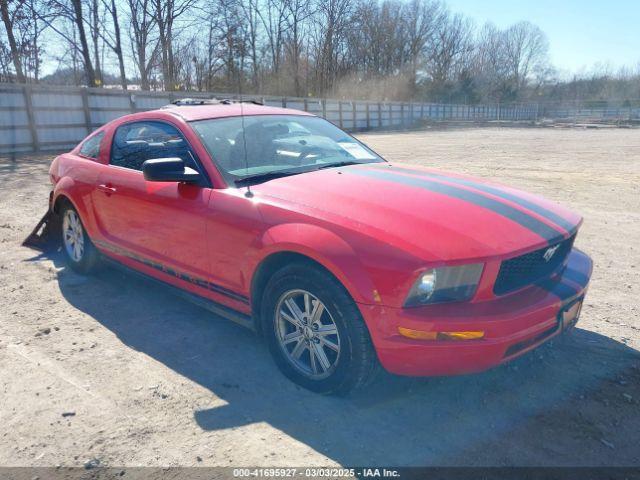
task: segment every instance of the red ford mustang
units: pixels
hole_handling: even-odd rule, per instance
[[[592,270],[591,258],[572,246],[582,217],[540,197],[481,180],[414,166],[393,165],[330,123],[306,112],[223,101],[217,104],[181,105],[122,117],[100,128],[70,152],[56,158],[51,167],[51,210],[60,220],[63,249],[71,268],[87,273],[105,259],[168,284],[217,313],[254,329],[264,336],[280,370],[293,381],[316,392],[343,393],[366,383],[379,364],[395,374],[427,376],[478,372],[513,359],[576,324]]]

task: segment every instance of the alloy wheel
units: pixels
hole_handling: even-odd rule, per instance
[[[308,291],[298,289],[285,292],[277,303],[275,311],[276,319],[275,323],[276,335],[279,345],[288,361],[297,369],[308,377],[317,380],[327,377],[332,374],[338,363],[340,356],[340,338],[337,326],[331,314],[322,301]]]
[[[66,251],[73,262],[80,262],[84,254],[84,234],[82,225],[76,211],[69,209],[65,211],[62,224],[63,241]]]

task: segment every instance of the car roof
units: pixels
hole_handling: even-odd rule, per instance
[[[167,106],[159,111],[173,114],[180,117],[186,121],[193,121],[245,115],[243,116],[268,115],[296,115],[313,116],[313,114],[298,110],[277,107],[258,105],[250,103],[232,103],[228,104],[199,105],[177,106]]]

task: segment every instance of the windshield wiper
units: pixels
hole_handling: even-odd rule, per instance
[[[251,185],[255,183],[261,183],[273,179],[282,177],[295,175],[308,172],[313,170],[305,169],[307,170],[277,170],[243,177],[238,179],[234,182],[236,186],[242,186]],[[359,165],[365,162],[350,161],[343,161],[326,164],[318,167],[315,170],[353,165]]]
[[[353,165],[359,165],[363,163],[363,162],[354,161],[350,160],[345,160],[347,161],[343,161],[326,164],[321,166],[317,168],[317,170],[329,168],[346,166]]]
[[[244,186],[256,183],[261,183],[273,179],[288,176],[295,175],[304,172],[302,171],[279,170],[281,171],[272,171],[248,176],[244,177],[238,179],[234,182],[236,186]]]

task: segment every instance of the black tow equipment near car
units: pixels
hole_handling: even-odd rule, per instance
[[[50,201],[50,205],[47,211],[37,224],[36,226],[22,243],[23,246],[38,250],[43,252],[56,249],[60,245],[59,226],[59,220],[58,216],[54,211]]]

